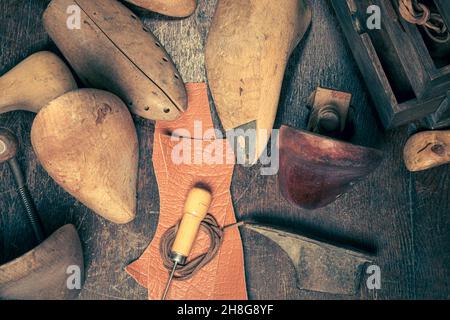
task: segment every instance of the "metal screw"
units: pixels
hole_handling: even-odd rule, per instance
[[[29,191],[23,174],[16,157],[19,146],[17,139],[13,133],[6,129],[0,127],[0,163],[4,163],[7,162],[12,172],[17,185],[19,194],[25,209],[29,221],[31,225],[36,238],[39,243],[43,242],[45,238],[43,228],[33,200]]]
[[[341,117],[336,107],[332,106],[326,106],[319,112],[318,119],[318,125],[320,129],[326,132],[335,132],[340,130],[341,126]]]
[[[341,116],[338,107],[334,105],[324,105],[324,106],[313,108],[308,125],[308,130],[320,134],[329,134],[341,131]]]

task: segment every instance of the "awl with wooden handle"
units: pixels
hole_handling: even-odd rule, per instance
[[[185,264],[190,254],[196,239],[202,222],[206,217],[212,201],[212,196],[210,192],[201,188],[193,188],[189,193],[184,208],[184,213],[180,224],[177,233],[174,243],[171,250],[171,259],[174,263],[174,265],[165,290],[162,299],[165,300],[169,291],[173,279],[178,266]]]

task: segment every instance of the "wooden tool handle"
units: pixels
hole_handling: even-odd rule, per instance
[[[51,101],[65,93],[76,89],[77,85],[68,67],[53,53],[44,51],[32,55],[23,61],[14,68],[0,78],[0,114],[11,111],[20,110],[30,111],[36,113]]]
[[[430,131],[419,133],[410,138],[404,149],[404,161],[409,171],[415,172],[430,169],[445,164],[450,163],[450,131]]]
[[[190,253],[197,236],[201,223],[206,216],[210,207],[212,200],[212,196],[210,192],[204,189],[198,188],[194,188],[190,192],[187,198],[184,209],[184,214],[178,230],[174,244],[171,251],[184,257],[188,257]]]

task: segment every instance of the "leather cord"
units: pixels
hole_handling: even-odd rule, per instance
[[[401,15],[407,22],[418,25],[423,26],[428,36],[434,41],[438,43],[447,43],[450,39],[450,33],[448,28],[446,25],[444,20],[440,14],[432,12],[427,6],[417,0],[399,0],[399,10]]]
[[[218,253],[223,242],[225,233],[228,228],[243,226],[243,222],[221,228],[216,219],[210,214],[208,214],[200,225],[201,229],[207,233],[210,239],[210,246],[208,251],[187,262],[185,265],[179,265],[176,270],[174,277],[174,280],[179,281],[185,281],[190,279],[196,274],[205,266],[213,260]],[[172,227],[165,232],[160,241],[160,254],[165,268],[170,271],[174,268],[174,263],[170,257],[171,255],[171,249],[175,240],[180,223]]]

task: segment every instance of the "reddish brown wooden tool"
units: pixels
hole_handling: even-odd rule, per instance
[[[280,131],[279,141],[280,161],[279,182],[281,191],[284,197],[295,205],[307,209],[316,209],[328,205],[350,189],[355,183],[371,173],[378,167],[382,159],[382,153],[377,150],[354,145],[311,133],[306,131],[294,129],[283,125]]]

